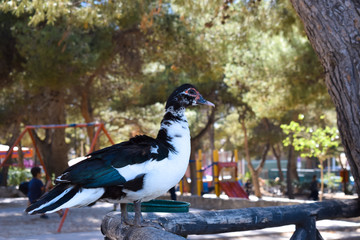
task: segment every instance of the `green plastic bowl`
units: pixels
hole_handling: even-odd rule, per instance
[[[171,213],[184,212],[189,212],[189,208],[190,204],[191,203],[178,201],[170,200],[152,200],[150,201],[141,203],[141,211],[144,212],[167,212]],[[130,204],[127,204],[127,209],[130,213],[134,211],[134,207],[132,203],[128,203]]]

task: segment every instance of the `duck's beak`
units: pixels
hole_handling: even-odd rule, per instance
[[[206,105],[213,107],[215,107],[215,105],[209,101],[206,100],[200,95],[198,99],[196,101],[197,104],[201,104]]]

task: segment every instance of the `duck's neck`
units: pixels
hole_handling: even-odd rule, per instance
[[[171,106],[166,108],[165,114],[161,122],[161,126],[158,134],[157,139],[163,142],[168,146],[170,151],[176,152],[179,150],[175,147],[177,142],[181,139],[190,141],[190,132],[188,127],[188,123],[185,114],[185,108],[175,108]]]

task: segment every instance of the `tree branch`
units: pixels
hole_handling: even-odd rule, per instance
[[[268,152],[270,148],[270,143],[266,143],[264,148],[263,151],[261,160],[258,166],[255,170],[256,172],[260,172],[263,168],[265,163]]]
[[[203,129],[194,137],[192,137],[192,141],[195,141],[199,139],[204,136],[207,131],[208,131],[211,126],[215,121],[215,108],[212,108],[211,112],[208,118],[208,121]]]

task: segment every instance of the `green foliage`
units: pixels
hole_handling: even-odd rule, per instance
[[[11,33],[11,29],[14,24],[19,20],[11,14],[7,14],[0,12],[0,71],[0,82],[4,87],[12,82],[10,76],[13,71],[21,71],[22,67],[21,64],[23,60],[17,51],[14,51],[16,44],[15,37]]]
[[[5,0],[0,3],[0,65],[0,78],[9,83],[0,93],[0,124],[6,130],[11,122],[35,124],[46,119],[51,109],[44,109],[41,92],[48,88],[54,89],[64,94],[67,122],[84,122],[80,109],[85,89],[89,97],[88,109],[95,119],[106,122],[111,134],[121,141],[135,134],[147,133],[154,136],[163,113],[163,104],[173,89],[181,84],[189,82],[197,86],[204,97],[216,104],[215,144],[217,148],[241,149],[243,145],[243,135],[239,121],[243,119],[249,129],[248,134],[253,156],[259,155],[259,146],[270,139],[274,143],[281,142],[283,136],[278,126],[292,119],[293,115],[305,110],[311,112],[319,108],[328,107],[321,67],[302,30],[301,25],[288,1],[227,1],[211,0],[204,4],[198,1],[143,1],[115,0],[103,1],[15,0]],[[193,136],[203,128],[210,112],[189,110],[187,114]],[[271,127],[268,131],[261,121],[264,117],[269,119]],[[208,145],[208,138],[203,138],[204,146]],[[35,118],[39,113],[44,113],[41,117]]]
[[[29,14],[29,24],[35,26],[43,22],[53,25],[60,19],[65,17],[67,20],[67,24],[78,26],[82,26],[86,28],[93,26],[107,26],[111,24],[115,21],[124,22],[137,22],[141,16],[141,13],[146,10],[149,4],[154,1],[126,1],[128,0],[90,1],[54,0],[48,1],[38,1],[20,0],[22,1],[5,0],[0,3],[0,10],[6,12],[10,12],[18,16],[25,14]]]
[[[280,125],[287,137],[283,141],[285,146],[293,145],[295,150],[301,152],[301,157],[318,157],[324,159],[330,155],[332,150],[336,150],[340,143],[338,129],[334,127],[330,128],[329,126],[313,128],[314,127],[305,127],[298,122],[292,121],[288,124]],[[300,115],[298,120],[302,120],[305,116]]]
[[[248,170],[245,174],[245,176],[243,178],[244,183],[249,180],[251,183],[252,179],[251,172],[249,171]]]
[[[116,112],[109,110],[101,112],[100,116],[104,119],[111,119],[111,121],[108,121],[106,128],[111,132],[116,132],[117,134],[113,136],[115,142],[119,142],[127,140],[131,137],[141,134],[146,134],[155,138],[160,127],[160,122],[163,116],[164,112],[164,104],[160,103],[157,103],[146,107],[133,107],[128,110],[120,112]]]
[[[338,191],[339,190],[339,186],[341,186],[341,178],[337,177],[336,176],[334,173],[326,173],[324,176],[324,182],[329,191],[334,192]]]
[[[28,181],[32,176],[29,169],[23,169],[16,167],[9,167],[8,178],[8,185],[11,186],[18,186],[21,182]]]
[[[26,83],[26,87],[30,88],[47,86],[56,89],[76,84],[82,76],[95,70],[103,60],[109,56],[112,50],[111,35],[110,29],[97,29],[96,34],[92,31],[75,28],[70,29],[64,24],[58,24],[56,27],[48,25],[36,28],[28,27],[26,22],[18,22],[12,29],[12,34],[16,40],[18,53],[27,61],[22,65],[26,74],[22,77]]]

